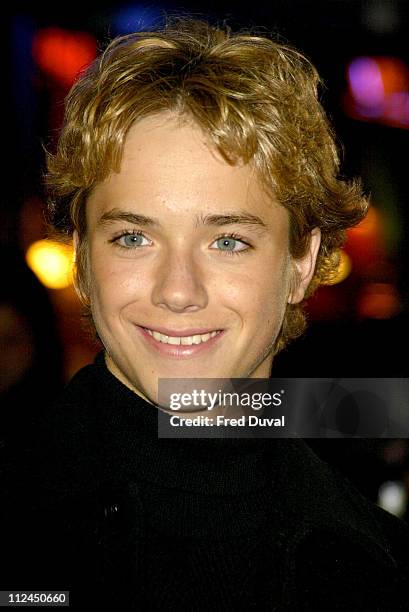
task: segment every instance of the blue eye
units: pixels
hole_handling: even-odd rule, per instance
[[[146,246],[146,243],[143,243],[144,239],[149,245],[149,242],[144,235],[140,232],[124,232],[123,234],[110,241],[113,242],[118,246],[122,248],[129,249],[138,248],[136,247]]]
[[[123,245],[129,247],[141,246],[143,241],[143,236],[139,234],[129,234],[122,237],[123,241]]]
[[[216,244],[218,249],[224,253],[229,254],[239,254],[242,252],[246,251],[250,248],[248,244],[236,237],[232,235],[230,236],[223,236],[217,239],[214,244]]]
[[[229,238],[221,238],[217,240],[218,245],[221,250],[230,250],[234,251],[237,242],[235,239]]]

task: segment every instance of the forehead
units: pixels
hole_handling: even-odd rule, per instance
[[[224,212],[228,209],[241,210],[264,216],[267,223],[277,221],[277,216],[286,219],[286,212],[265,189],[252,164],[230,165],[225,161],[207,136],[197,124],[168,112],[141,119],[131,127],[125,140],[119,173],[112,173],[96,187],[90,198],[90,216],[109,205],[145,208],[159,208],[162,214],[169,212],[187,215],[197,213],[199,209],[211,213]]]

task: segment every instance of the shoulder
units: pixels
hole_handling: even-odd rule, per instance
[[[375,520],[379,529],[368,535],[368,530],[360,531],[339,528],[337,523],[319,526],[311,529],[295,548],[289,572],[293,579],[294,589],[294,609],[310,611],[319,609],[322,601],[326,601],[326,608],[345,612],[352,610],[402,611],[408,609],[407,596],[409,589],[409,528],[404,522],[373,505],[369,506],[365,505],[368,516],[368,523],[372,525],[371,515]]]
[[[405,610],[406,594],[409,589],[409,525],[380,508],[362,495],[346,477],[316,456],[302,440],[289,441],[287,448],[285,477],[282,510],[285,514],[283,522],[287,535],[287,580],[297,587],[289,591],[298,602],[293,601],[294,609],[308,610],[319,609],[320,601],[326,600],[328,609],[341,610],[360,609],[386,610],[390,609]]]

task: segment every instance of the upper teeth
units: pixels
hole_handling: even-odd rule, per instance
[[[147,329],[148,333],[156,340],[160,342],[175,345],[186,345],[199,344],[207,341],[215,336],[219,331],[215,331],[201,335],[185,336],[181,337],[173,336],[168,336],[158,332]]]

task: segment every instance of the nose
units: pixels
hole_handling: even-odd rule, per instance
[[[205,285],[205,274],[203,269],[195,259],[192,253],[186,251],[182,252],[168,251],[155,271],[155,281],[152,293],[152,301],[154,305],[177,313],[198,311],[206,307],[208,303],[208,292]]]

